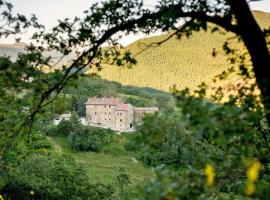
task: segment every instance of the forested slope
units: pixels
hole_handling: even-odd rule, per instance
[[[152,47],[146,49],[147,45],[161,41],[168,37],[168,34],[164,34],[160,36],[150,37],[139,40],[131,44],[127,47],[136,57],[138,64],[131,69],[117,67],[106,65],[100,74],[103,78],[118,81],[124,84],[139,86],[145,86],[165,90],[167,90],[174,85],[181,89],[188,87],[194,88],[203,81],[207,81],[212,79],[221,72],[231,67],[222,49],[225,40],[233,36],[232,34],[222,35],[223,34],[200,31],[188,38],[182,37],[180,41],[175,37],[164,43],[160,46]],[[253,11],[254,15],[262,28],[270,27],[270,13],[267,13],[259,11]],[[213,58],[212,54],[214,47],[217,52],[217,56]],[[241,44],[237,44],[238,47]]]
[[[144,38],[133,43],[125,48],[129,50],[135,55],[138,62],[132,69],[108,65],[104,65],[102,71],[98,73],[103,77],[102,78],[119,82],[125,85],[132,85],[142,87],[150,87],[167,91],[171,87],[175,85],[180,89],[187,87],[193,88],[204,81],[208,81],[214,78],[214,77],[230,67],[227,57],[222,49],[222,46],[227,39],[233,36],[232,34],[221,35],[223,34],[200,31],[195,33],[190,38],[182,37],[181,40],[174,37],[159,46],[153,45],[155,47],[146,48],[148,45],[157,43],[167,38],[171,33],[165,34],[158,36]],[[18,44],[10,45],[0,44],[0,55],[6,55],[14,59],[18,53],[23,51],[24,44]],[[270,28],[270,13],[266,13],[261,11],[253,11],[255,17],[262,28]],[[45,54],[50,54],[56,61],[60,56],[60,54],[55,52],[45,52]],[[61,61],[65,63],[71,60],[73,55]],[[214,48],[217,53],[216,57],[211,56]],[[236,45],[243,49],[239,44]],[[232,43],[237,43],[236,40]]]

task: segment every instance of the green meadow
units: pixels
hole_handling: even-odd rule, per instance
[[[117,135],[115,141],[111,144],[106,146],[103,151],[98,153],[92,152],[79,152],[73,151],[69,148],[68,143],[67,137],[61,136],[56,136],[48,138],[51,143],[53,147],[55,152],[59,154],[67,154],[73,157],[76,162],[84,166],[87,170],[89,176],[93,182],[99,182],[107,184],[111,184],[113,183],[119,169],[119,168],[123,168],[127,171],[130,176],[131,180],[133,184],[137,184],[153,175],[151,169],[142,164],[139,160],[134,162],[136,155],[132,153],[125,150],[124,146],[128,140],[129,136],[121,135]]]

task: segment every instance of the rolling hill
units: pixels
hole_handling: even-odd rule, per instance
[[[9,56],[12,60],[16,59],[17,55],[22,52],[23,52],[24,47],[23,45],[15,44],[0,44],[0,55],[3,56]]]
[[[182,89],[186,87],[194,88],[203,81],[208,81],[212,79],[230,66],[222,49],[223,42],[233,35],[231,34],[222,35],[218,33],[213,33],[201,31],[194,33],[190,38],[182,37],[180,41],[175,37],[159,46],[147,48],[145,48],[148,44],[159,42],[168,37],[168,34],[141,39],[127,46],[126,49],[130,50],[136,57],[138,64],[132,67],[132,69],[108,65],[104,65],[102,71],[98,73],[102,78],[119,82],[125,85],[132,85],[142,87],[150,87],[163,90],[168,91],[170,87],[176,85],[178,89]],[[0,55],[6,55],[10,56],[14,59],[19,52],[23,51],[23,47],[20,45],[0,45]],[[267,13],[259,11],[253,11],[255,17],[262,28],[270,27],[270,13]],[[50,54],[53,58],[57,59],[60,55],[56,53],[45,52]],[[214,47],[218,53],[216,57],[212,57],[212,52]],[[238,43],[237,46],[243,49]],[[66,61],[70,59],[68,57]]]
[[[195,33],[189,38],[184,37],[179,40],[175,37],[164,43],[161,46],[153,47],[144,50],[147,45],[161,41],[168,37],[168,34],[164,34],[160,36],[150,37],[139,40],[131,44],[127,47],[134,55],[139,54],[136,57],[138,64],[131,69],[117,67],[106,65],[100,74],[103,78],[120,82],[123,84],[133,85],[142,87],[146,86],[168,91],[171,86],[175,85],[180,89],[187,87],[194,88],[203,81],[207,81],[212,79],[230,66],[222,49],[222,46],[225,40],[233,35],[231,34],[222,35],[218,33],[213,33],[202,31]],[[270,27],[270,13],[267,13],[259,11],[253,11],[255,17],[262,28]],[[219,54],[215,57],[211,56],[214,47]],[[238,46],[242,44],[235,44]],[[244,47],[240,47],[241,50]]]

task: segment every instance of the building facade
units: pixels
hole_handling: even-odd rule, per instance
[[[159,110],[157,107],[135,107],[130,104],[126,104],[119,98],[97,98],[90,98],[85,102],[86,108],[86,119],[89,125],[98,126],[109,128],[116,130],[122,131],[131,129],[137,124],[141,122],[143,117],[146,113],[153,113]]]

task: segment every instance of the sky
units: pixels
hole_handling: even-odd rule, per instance
[[[49,29],[57,24],[57,20],[66,18],[81,17],[83,16],[83,11],[89,9],[90,5],[101,0],[8,0],[13,4],[15,12],[29,16],[33,13],[38,17],[40,23],[45,25]],[[255,1],[250,3],[251,9],[255,10],[259,10],[267,12],[270,12],[270,0],[262,0],[260,1]],[[124,38],[121,42],[124,46],[140,38],[144,37],[144,35],[140,34],[138,35],[131,35]],[[144,4],[148,6],[152,6],[156,4],[157,0],[144,0]],[[14,38],[9,38],[7,39],[0,39],[0,43],[14,43]],[[22,36],[22,41],[27,43],[29,41],[28,39],[32,33],[30,32]]]

